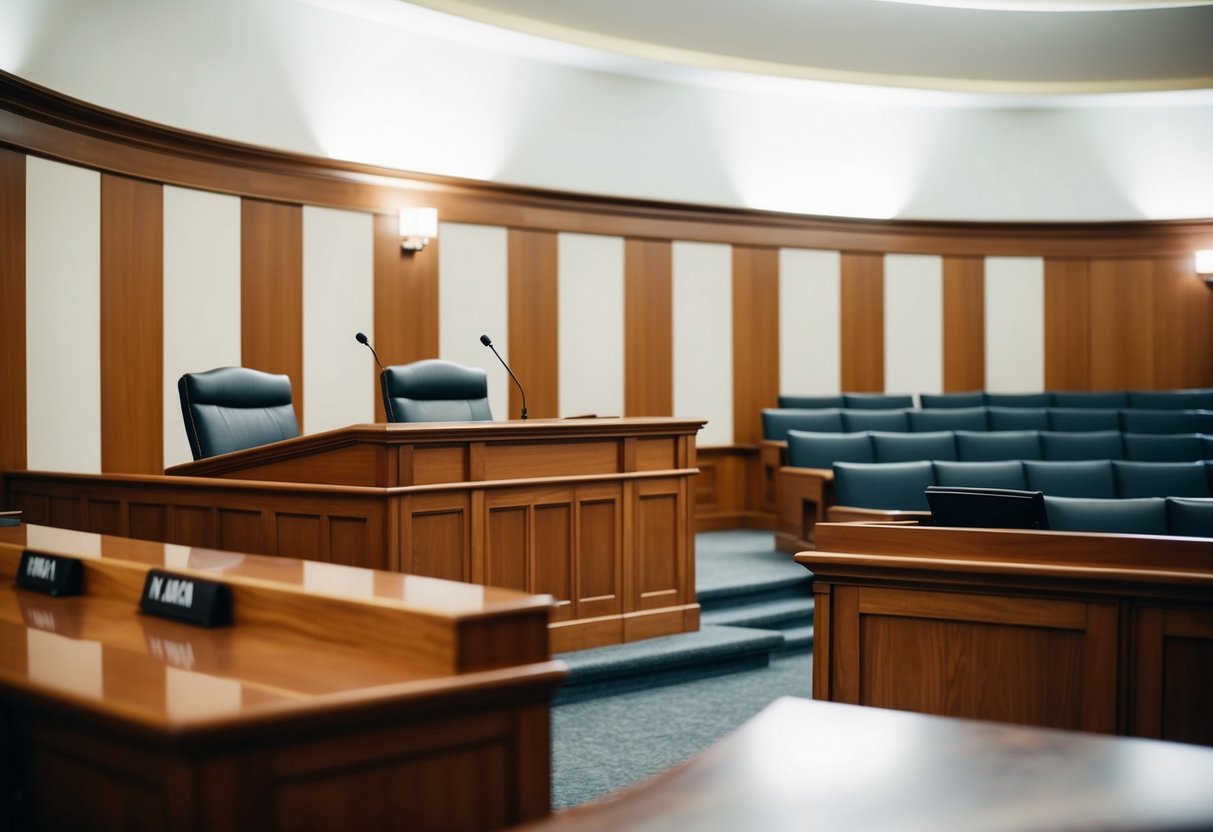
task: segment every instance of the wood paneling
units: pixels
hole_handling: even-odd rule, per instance
[[[0,357],[0,390],[4,391],[0,398],[0,484],[6,470],[24,469],[27,464],[26,408],[26,379],[25,264],[26,254],[25,201],[26,156],[0,147]]]
[[[673,410],[672,347],[672,247],[669,241],[630,239],[625,242],[624,307],[625,353],[625,391],[624,414],[630,416],[654,416],[671,415]]]
[[[1154,262],[1154,386],[1161,388],[1177,388],[1213,385],[1213,291],[1194,273],[1191,257],[1157,258]]]
[[[163,471],[163,443],[155,438],[163,437],[163,190],[160,185],[104,174],[101,179],[101,247],[100,310],[102,471],[157,474]]]
[[[756,444],[762,439],[761,408],[777,406],[780,382],[779,299],[779,266],[778,251],[772,248],[733,247],[733,333],[733,398],[734,442],[738,444]]]
[[[432,239],[424,251],[411,253],[401,250],[398,215],[381,213],[374,216],[374,331],[372,342],[381,361],[387,366],[438,357],[439,348],[438,335],[438,254],[439,238]],[[379,367],[373,364],[372,383],[374,388],[376,422],[386,421],[378,379]]]
[[[1091,390],[1091,374],[1090,265],[1087,259],[1066,259],[1050,258],[1045,260],[1044,291],[1045,387],[1052,390]]]
[[[528,415],[532,418],[551,418],[559,415],[558,366],[557,261],[557,236],[553,232],[510,229],[508,239],[508,291],[510,364],[528,393]],[[512,417],[521,412],[522,400],[516,385],[511,381],[509,388],[509,413]]]
[[[1148,389],[1154,386],[1154,270],[1152,261],[1145,259],[1119,259],[1091,258],[1091,294],[1089,303],[1091,334],[1091,388],[1096,390],[1133,388]]]
[[[943,262],[943,386],[945,392],[959,392],[985,389],[985,314],[984,259],[976,257],[944,257]]]
[[[245,199],[242,203],[241,228],[241,328],[242,365],[266,372],[286,374],[291,379],[294,408],[302,430],[306,430],[302,416],[303,376],[302,208],[297,205],[288,205]]]
[[[884,328],[883,255],[845,252],[841,260],[840,309],[841,319],[841,389],[850,392],[882,392],[884,388]]]

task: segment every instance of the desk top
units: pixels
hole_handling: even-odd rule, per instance
[[[240,554],[25,525],[0,528],[0,696],[51,709],[63,708],[78,718],[122,722],[165,740],[217,739],[289,720],[338,718],[350,708],[404,708],[437,697],[472,700],[500,696],[503,688],[525,685],[553,688],[565,674],[562,663],[550,661],[546,634],[551,598],[448,581],[328,564]],[[233,624],[209,630],[138,613],[138,598],[147,570],[153,567],[227,584],[232,592]],[[23,548],[80,559],[85,569],[85,595],[56,598],[15,587],[13,583]]]
[[[563,812],[530,828],[560,830],[807,830],[961,830],[965,832],[1074,829],[1161,830],[1170,829],[1213,829],[1213,749],[1155,741],[1037,729],[784,697],[684,766],[607,800]]]

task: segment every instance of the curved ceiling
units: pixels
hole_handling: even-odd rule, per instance
[[[412,0],[412,4],[509,30],[622,55],[688,67],[834,82],[968,92],[1038,95],[1213,89],[1213,0],[745,0]]]

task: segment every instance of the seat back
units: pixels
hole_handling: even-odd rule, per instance
[[[976,462],[983,461],[1042,459],[1042,451],[1039,438],[1040,432],[1036,430],[1023,430],[1023,431],[955,432],[959,460]]]
[[[769,408],[762,411],[763,436],[766,440],[787,441],[789,430],[797,430],[821,433],[843,433],[843,421],[839,409],[775,409]]]
[[[488,403],[487,377],[484,370],[437,359],[426,359],[409,364],[386,367],[380,374],[381,390],[388,422],[491,421],[492,417]]]
[[[788,430],[787,435],[788,449],[787,460],[790,467],[830,469],[838,461],[871,463],[875,461],[870,436],[867,432],[851,433],[811,432]]]
[[[1046,408],[1053,405],[1052,394],[1047,392],[1031,393],[994,393],[986,392],[986,404],[990,406],[1012,408]]]
[[[881,410],[854,409],[842,409],[843,429],[848,432],[852,432],[872,430],[896,432],[909,432],[908,409]]]
[[[1028,489],[1041,491],[1047,496],[1102,498],[1114,498],[1118,496],[1112,461],[1105,459],[1084,461],[1047,461],[1025,460],[1023,464]]]
[[[842,407],[852,409],[865,409],[888,410],[914,407],[913,395],[907,394],[869,393],[843,393],[844,403]]]
[[[1131,391],[1128,395],[1128,407],[1138,409],[1153,409],[1157,410],[1172,409],[1178,410],[1213,409],[1213,389],[1199,389],[1158,391]]]
[[[1174,535],[1213,538],[1213,499],[1185,498],[1168,498],[1166,502],[1168,519],[1168,533]]]
[[[1206,463],[1202,461],[1192,462],[1152,462],[1114,461],[1113,465],[1115,470],[1118,495],[1125,498],[1146,497],[1211,497],[1210,487],[1206,472]]]
[[[789,409],[807,409],[840,408],[844,406],[843,396],[839,394],[834,395],[779,395],[778,400],[778,408]]]
[[[984,431],[988,429],[987,411],[985,407],[913,409],[907,411],[910,429],[915,432],[968,430],[969,431]]]
[[[991,406],[987,408],[989,430],[996,431],[1050,430],[1047,408],[1013,407]]]
[[[1039,435],[1044,459],[1059,461],[1075,460],[1124,459],[1122,435],[1117,429],[1107,431],[1072,432],[1041,431]]]
[[[1050,429],[1054,431],[1073,431],[1077,432],[1106,431],[1120,431],[1120,413],[1113,409],[1083,408],[1063,408],[1055,407],[1048,410]]]
[[[1044,498],[1050,529],[1056,531],[1090,532],[1164,535],[1168,534],[1168,522],[1166,500],[1158,498],[1118,499],[1098,499],[1052,496],[1046,494]]]
[[[876,463],[928,460],[956,460],[957,456],[954,435],[949,431],[917,433],[872,431],[870,434]]]
[[[836,504],[842,506],[887,510],[929,510],[925,495],[926,488],[934,483],[933,464],[927,460],[914,462],[869,464],[838,462],[833,466]]]
[[[1160,410],[1126,409],[1120,411],[1122,432],[1131,433],[1174,434],[1183,433],[1213,433],[1213,411],[1199,410]]]
[[[1091,391],[1054,391],[1052,395],[1054,407],[1068,408],[1122,409],[1128,406],[1128,394],[1124,391],[1095,392]]]
[[[292,402],[291,382],[288,376],[271,374],[243,367],[222,367],[203,372],[183,374],[177,383],[183,418],[192,453],[195,460],[246,449],[298,436],[300,431]]]
[[[935,484],[939,486],[1012,489],[1023,490],[1027,487],[1022,462],[1014,460],[1004,461],[970,462],[934,461]]]
[[[1198,434],[1145,434],[1125,433],[1123,437],[1125,449],[1125,459],[1135,461],[1176,462],[1187,462],[1205,459],[1206,447],[1205,438]]]
[[[925,409],[942,408],[966,408],[981,407],[986,405],[985,393],[981,391],[953,393],[941,393],[937,394],[923,393],[919,395],[920,407]]]

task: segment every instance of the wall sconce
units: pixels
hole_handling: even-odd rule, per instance
[[[1195,251],[1194,262],[1195,270],[1197,274],[1203,277],[1207,285],[1213,288],[1213,248]]]
[[[416,252],[424,249],[430,238],[436,237],[438,233],[438,217],[436,208],[418,207],[401,209],[399,216],[399,232],[402,239],[402,249],[407,252]]]

